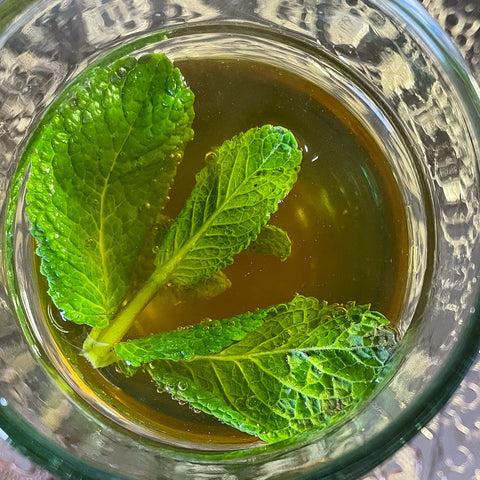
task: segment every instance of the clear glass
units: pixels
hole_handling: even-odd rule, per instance
[[[355,478],[374,467],[417,432],[435,413],[457,385],[479,347],[480,327],[478,312],[480,243],[479,236],[479,140],[480,118],[478,90],[463,61],[441,29],[414,0],[247,1],[206,0],[68,1],[9,2],[0,3],[0,193],[2,204],[2,281],[0,303],[0,426],[5,437],[31,458],[61,477],[94,479],[247,478]],[[411,275],[404,296],[401,329],[405,334],[392,378],[369,403],[339,424],[317,435],[286,444],[248,448],[234,452],[201,450],[193,445],[172,446],[101,405],[96,407],[56,361],[38,302],[24,204],[24,180],[29,167],[18,162],[30,134],[61,91],[93,62],[107,62],[112,54],[162,50],[175,60],[195,57],[248,58],[293,70],[320,86],[347,106],[382,149],[395,176],[407,208],[410,243],[409,259]]]

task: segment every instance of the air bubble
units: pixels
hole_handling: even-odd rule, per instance
[[[185,391],[186,390],[188,386],[187,382],[183,381],[180,381],[177,386],[178,390],[183,391]]]
[[[215,158],[215,152],[211,151],[205,155],[204,159],[206,163],[213,161]]]
[[[203,330],[209,330],[212,324],[212,319],[207,317],[201,321],[200,325]]]
[[[175,152],[177,153],[172,153],[170,156],[171,159],[177,162],[179,162],[181,161],[183,156],[181,152]]]
[[[211,328],[214,330],[221,330],[222,328],[221,322],[217,320],[213,320],[211,323]]]

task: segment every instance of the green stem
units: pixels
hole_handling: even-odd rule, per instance
[[[89,335],[85,340],[83,346],[83,354],[95,368],[104,367],[118,360],[113,349],[115,344],[122,340],[122,339],[131,327],[137,316],[145,307],[149,303],[160,287],[167,283],[168,275],[167,269],[157,269],[151,276],[143,286],[117,315],[112,320],[108,326],[92,328]]]

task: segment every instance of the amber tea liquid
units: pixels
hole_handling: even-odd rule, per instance
[[[337,101],[318,87],[293,73],[269,65],[242,60],[189,60],[176,63],[196,97],[195,103],[194,140],[187,146],[184,159],[179,168],[165,213],[173,217],[177,215],[194,185],[194,176],[202,167],[210,149],[242,131],[265,124],[282,125],[293,132],[303,152],[302,166],[297,183],[269,221],[288,232],[292,242],[292,253],[284,263],[275,257],[243,253],[235,257],[233,264],[224,270],[233,286],[215,299],[172,304],[154,298],[139,317],[128,336],[132,338],[199,322],[205,318],[227,318],[247,311],[290,301],[296,293],[332,302],[372,303],[372,308],[383,312],[395,325],[401,310],[407,281],[408,253],[407,222],[401,196],[386,159],[358,121]],[[47,296],[45,279],[39,278],[45,310],[60,352],[79,385],[114,411],[118,417],[144,428],[148,435],[173,443],[213,448],[238,448],[256,444],[258,440],[222,424],[213,418],[172,400],[166,393],[158,392],[148,377],[140,374],[128,380],[113,367],[95,371],[79,353],[88,328],[65,321]]]

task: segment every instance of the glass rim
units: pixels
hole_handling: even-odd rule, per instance
[[[343,479],[353,479],[366,473],[389,457],[423,428],[448,401],[477,357],[480,344],[480,298],[477,298],[475,312],[471,314],[461,338],[457,343],[440,370],[425,390],[414,399],[397,418],[376,436],[369,439],[360,446],[327,464],[319,464],[314,472],[307,473],[300,478],[335,478],[338,474]],[[376,5],[381,5],[384,11],[393,12],[396,20],[400,14],[402,19],[407,20],[411,30],[418,35],[416,39],[426,50],[433,54],[445,72],[453,77],[457,93],[469,115],[469,123],[476,132],[476,138],[480,138],[480,122],[471,122],[475,118],[480,119],[480,90],[466,62],[447,34],[416,0],[371,0]],[[115,480],[128,480],[112,472],[107,472],[91,463],[64,450],[35,430],[14,411],[7,406],[0,409],[0,432],[3,431],[12,445],[38,465],[57,475],[74,475],[81,471],[85,480],[104,478]],[[39,5],[32,2],[24,2],[29,10]]]

